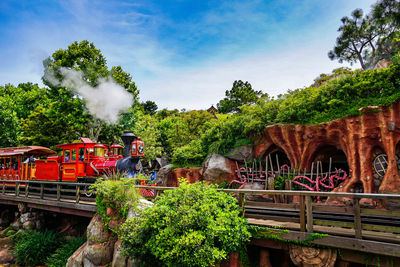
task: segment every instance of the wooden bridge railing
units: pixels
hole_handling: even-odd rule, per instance
[[[94,202],[94,198],[90,198],[89,187],[93,184],[87,183],[48,181],[26,180],[0,180],[0,196],[12,196],[26,198],[32,198],[52,200],[61,201],[66,201],[70,202],[73,201],[77,204],[81,203],[82,198],[86,202]]]
[[[346,228],[353,231],[353,236],[357,239],[363,239],[363,230],[384,232],[400,234],[400,210],[390,210],[382,208],[387,201],[400,203],[400,195],[388,194],[344,193],[297,191],[253,190],[223,189],[218,190],[234,194],[238,197],[243,216],[256,219],[265,219],[283,222],[298,223],[300,232],[313,233],[315,227],[325,226]],[[94,198],[88,195],[90,183],[39,181],[20,181],[0,180],[0,198],[17,197],[23,202],[23,198],[30,198],[80,204],[95,204]],[[349,199],[348,205],[344,206],[326,205],[312,201],[315,197],[342,198]],[[361,207],[360,199],[371,199],[382,204],[380,209]],[[292,203],[277,203],[273,196],[292,196],[296,198]],[[270,201],[246,201],[246,195],[268,196]],[[175,189],[171,187],[136,186],[139,188],[151,190],[157,192]]]

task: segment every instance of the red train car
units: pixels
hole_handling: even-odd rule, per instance
[[[144,156],[144,142],[130,132],[125,132],[122,137],[125,144],[125,159],[123,156],[123,146],[115,144],[110,146],[102,144],[96,143],[88,138],[81,138],[81,142],[57,145],[63,151],[59,157],[56,152],[48,148],[36,146],[24,147],[6,148],[0,149],[0,178],[10,180],[35,180],[58,181],[82,181],[89,182],[93,181],[98,177],[117,170],[128,172],[139,172],[141,166],[139,158]]]
[[[57,155],[55,151],[44,147],[38,146],[25,146],[27,147],[22,147],[0,148],[0,178],[7,180],[30,180],[36,178],[36,165],[35,158],[43,157],[47,157]]]

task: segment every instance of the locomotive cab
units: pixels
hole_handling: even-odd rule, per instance
[[[133,141],[132,140],[131,149],[131,156],[134,157],[140,157],[144,156],[144,143],[145,142],[141,141],[140,137],[137,137],[137,139]]]
[[[118,156],[122,156],[123,154],[123,146],[116,144],[114,144],[110,146],[110,156],[114,156],[112,157]]]

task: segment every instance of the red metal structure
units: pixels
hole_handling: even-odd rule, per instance
[[[99,176],[116,171],[139,172],[141,168],[139,157],[144,156],[144,141],[130,133],[128,133],[133,136],[129,141],[127,157],[123,158],[123,146],[115,144],[110,146],[102,144],[96,143],[88,138],[81,138],[81,142],[57,145],[63,151],[59,157],[56,152],[48,148],[37,146],[6,148],[0,149],[0,179],[13,180],[35,180],[58,181],[76,181],[89,182],[93,181]],[[122,160],[125,162],[118,167],[117,162]]]
[[[36,162],[34,161],[34,157],[57,155],[55,151],[44,147],[38,146],[25,146],[27,147],[22,147],[0,148],[0,178],[10,180],[29,180],[36,177]]]

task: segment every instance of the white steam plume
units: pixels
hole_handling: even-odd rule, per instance
[[[130,107],[133,101],[133,96],[111,78],[107,80],[105,79],[100,79],[99,84],[95,87],[90,86],[84,81],[83,72],[61,67],[60,72],[63,77],[63,81],[61,82],[54,77],[54,73],[47,73],[45,77],[47,80],[55,86],[61,86],[70,88],[76,92],[85,99],[87,108],[92,115],[100,119],[113,123],[117,122],[119,113]]]

